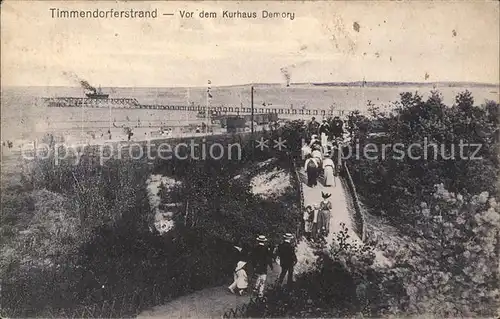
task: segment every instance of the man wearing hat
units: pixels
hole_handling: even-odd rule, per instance
[[[281,272],[277,282],[278,285],[281,285],[288,272],[287,285],[289,287],[291,287],[293,280],[293,275],[294,267],[297,262],[297,257],[295,252],[295,248],[292,242],[294,238],[292,234],[286,233],[283,238],[283,242],[279,245],[277,250],[277,254],[280,260]]]
[[[321,144],[323,148],[325,148],[327,144],[327,137],[329,136],[330,132],[330,127],[328,123],[326,118],[324,118],[321,125],[319,127],[318,132],[320,136],[321,140]]]
[[[335,116],[334,120],[333,118],[333,125],[331,130],[331,134],[333,138],[341,138],[343,134],[343,121],[338,116]]]
[[[254,271],[257,277],[256,282],[254,288],[254,292],[257,292],[259,297],[263,297],[265,285],[267,278],[267,269],[268,265],[271,270],[273,269],[272,260],[272,253],[270,249],[267,244],[267,239],[264,235],[257,236],[257,245],[253,250],[251,255],[251,259],[253,263],[254,267]]]
[[[319,126],[319,124],[316,120],[315,117],[312,117],[312,119],[310,123],[308,125],[309,135],[316,134],[318,130]]]

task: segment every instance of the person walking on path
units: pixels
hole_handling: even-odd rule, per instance
[[[320,220],[320,225],[322,233],[325,237],[329,235],[330,222],[332,205],[330,201],[328,199],[331,195],[332,194],[324,193],[322,191],[322,195],[323,199],[320,204],[319,211]]]
[[[334,175],[335,170],[335,166],[333,161],[329,156],[325,156],[325,157],[323,161],[323,167],[325,182],[325,186],[336,186],[335,173]]]
[[[267,277],[267,267],[269,267],[272,271],[273,267],[272,262],[273,257],[270,249],[267,244],[267,239],[264,235],[257,236],[257,244],[252,252],[251,259],[253,263],[254,267],[254,271],[257,277],[254,288],[254,292],[258,294],[259,297],[263,297],[264,290]]]
[[[315,144],[312,149],[311,155],[312,157],[317,159],[320,164],[321,164],[323,158],[322,149],[321,145],[317,144]]]
[[[311,240],[312,224],[314,216],[314,212],[311,206],[309,204],[305,209],[303,217],[304,223],[304,231],[305,237],[307,240]]]
[[[234,294],[236,293],[240,295],[243,295],[246,290],[248,286],[248,278],[247,273],[245,267],[246,269],[247,262],[243,261],[239,261],[235,269],[234,274],[234,280],[232,284],[228,287],[229,291]],[[236,292],[235,289],[239,289]]]
[[[312,240],[313,242],[317,240],[318,238],[318,222],[319,208],[319,204],[318,206],[317,204],[313,206],[312,213],[313,217],[312,215],[311,234]]]
[[[329,134],[330,134],[330,127],[326,119],[327,118],[324,118],[321,125],[319,127],[318,132],[321,140],[321,144],[324,149],[326,148]]]
[[[308,126],[309,135],[316,134],[318,130],[319,126],[319,124],[315,119],[315,117],[312,117],[312,119]]]
[[[340,117],[336,116],[333,120],[331,132],[332,138],[336,138],[338,139],[342,138],[343,132],[343,126],[344,124]]]
[[[280,261],[281,271],[280,275],[277,281],[277,283],[280,287],[282,283],[287,274],[287,287],[291,288],[293,281],[293,275],[294,267],[297,262],[297,258],[294,245],[292,243],[293,235],[289,233],[284,235],[283,242],[278,246],[277,251],[277,255]]]
[[[309,147],[314,148],[315,145],[317,145],[321,146],[321,141],[322,140],[318,139],[318,135],[317,134],[313,134],[312,136],[311,134],[311,140],[309,142]]]
[[[307,184],[310,188],[311,187],[317,186],[317,180],[320,166],[317,159],[313,157],[309,157],[305,162],[305,164],[304,168],[307,174]]]

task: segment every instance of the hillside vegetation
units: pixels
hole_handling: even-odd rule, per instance
[[[379,148],[378,158],[371,152],[370,157],[350,157],[347,162],[367,214],[373,214],[368,220],[376,219],[391,226],[397,231],[377,238],[368,236],[368,242],[360,246],[347,244],[345,231],[338,233],[332,247],[315,263],[315,270],[298,278],[293,291],[272,290],[266,298],[250,304],[246,317],[273,317],[302,316],[315,317],[413,315],[448,317],[490,317],[499,315],[499,289],[500,207],[498,203],[498,179],[499,105],[493,101],[476,107],[470,92],[458,94],[455,105],[447,106],[442,103],[438,92],[433,92],[428,100],[423,100],[419,95],[408,93],[402,94],[393,111],[388,113],[373,108],[369,117],[354,113],[349,116],[348,127],[352,134],[352,150],[359,142],[359,150],[370,144]],[[382,145],[394,145],[399,142],[406,147],[412,144],[423,143],[424,139],[445,146],[446,154],[450,154],[452,144],[456,145],[455,159],[435,157],[429,152],[431,158],[416,158],[425,151],[414,147],[413,158],[395,156],[400,154],[389,147],[383,159],[380,152]],[[372,251],[375,246],[392,261],[391,266],[379,268],[374,265]],[[458,153],[460,141],[464,144],[479,144],[482,148],[474,155],[482,159],[473,159],[474,148],[464,148],[461,158]],[[371,132],[384,133],[371,136]]]
[[[294,229],[299,215],[295,207],[298,201],[295,181],[273,196],[265,197],[251,193],[253,177],[277,170],[290,178],[291,165],[287,156],[267,151],[251,152],[253,146],[243,140],[243,154],[241,160],[155,160],[152,164],[142,160],[110,160],[100,166],[98,158],[84,155],[76,166],[70,157],[55,166],[53,156],[27,163],[23,169],[21,182],[2,185],[2,236],[8,240],[2,241],[2,316],[17,317],[37,316],[120,317],[134,315],[137,311],[198,289],[230,282],[237,252],[232,245],[250,245],[259,233],[269,234],[275,240],[280,234]],[[162,237],[153,231],[154,211],[150,205],[147,185],[150,174],[162,174],[181,182],[170,189],[161,187],[159,195],[161,203],[183,202],[182,213],[173,216],[177,226]]]

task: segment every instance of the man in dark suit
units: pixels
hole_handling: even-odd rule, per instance
[[[264,290],[267,277],[267,266],[272,270],[273,269],[272,260],[272,253],[270,249],[267,244],[267,239],[264,235],[257,236],[257,245],[253,250],[251,254],[251,261],[252,261],[255,274],[257,277],[256,282],[254,288],[254,292],[258,294],[259,297],[263,297]]]
[[[278,247],[276,253],[280,260],[281,272],[277,282],[278,285],[281,285],[286,275],[288,274],[287,282],[287,286],[291,287],[293,280],[293,275],[294,267],[297,262],[297,258],[294,245],[292,243],[293,239],[293,235],[289,233],[284,235],[284,240]]]

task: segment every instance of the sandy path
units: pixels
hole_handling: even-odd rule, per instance
[[[230,283],[229,281],[227,285],[200,290],[188,295],[180,297],[163,305],[145,311],[138,315],[138,318],[221,318],[225,311],[245,304],[250,301],[250,295],[240,296],[231,294],[227,289]],[[268,287],[275,282],[281,269],[278,264],[273,264],[273,271],[268,271],[266,286]]]
[[[316,187],[309,187],[306,183],[307,179],[305,171],[302,169],[300,173],[303,186],[304,198],[304,202],[305,206],[319,204],[322,200],[322,192],[331,194],[330,201],[332,205],[332,210],[330,224],[330,232],[326,242],[331,243],[333,239],[333,233],[341,230],[340,223],[344,223],[348,229],[349,234],[353,239],[360,240],[359,236],[356,235],[353,230],[350,210],[347,203],[346,196],[349,196],[344,189],[342,184],[339,178],[335,177],[336,184],[328,187],[323,185],[323,180],[320,178]]]
[[[159,318],[220,318],[228,309],[237,307],[246,303],[250,300],[250,296],[236,296],[229,293],[226,286],[220,286],[201,290],[185,296],[180,297],[164,305],[155,307],[151,310],[145,311],[138,316],[140,318],[146,318],[150,317]],[[336,186],[326,187],[320,184],[312,189],[305,184],[306,180],[305,172],[300,171],[303,186],[305,205],[311,205],[319,203],[322,199],[321,195],[321,191],[332,194],[330,200],[333,206],[333,210],[331,222],[331,230],[328,242],[333,240],[332,232],[340,230],[339,224],[342,222],[346,224],[353,238],[359,240],[358,236],[351,230],[352,223],[348,206],[345,198],[346,194],[339,179],[336,180]],[[299,244],[298,255],[299,264],[296,268],[296,273],[305,271],[312,265],[313,249],[302,242]],[[279,274],[279,266],[275,264],[274,271],[269,273],[267,283],[269,285],[273,283]]]
[[[142,318],[220,318],[225,312],[231,308],[235,308],[246,303],[250,300],[250,296],[245,296],[241,297],[230,294],[227,290],[227,286],[221,286],[217,287],[204,289],[185,296],[180,297],[163,305],[155,307],[151,310],[145,311],[137,317]],[[306,185],[306,176],[303,170],[299,174],[301,179],[304,193],[304,201],[305,205],[319,204],[322,199],[321,192],[327,192],[331,194],[330,200],[333,208],[330,229],[330,234],[326,241],[332,242],[333,238],[333,232],[340,230],[340,223],[345,223],[353,240],[361,240],[352,230],[351,214],[346,199],[346,193],[339,179],[336,179],[336,186],[326,187],[319,183],[317,187],[311,188]],[[301,241],[297,252],[298,264],[296,267],[296,273],[307,271],[311,267],[314,256],[312,252],[313,248]],[[279,266],[275,264],[274,271],[269,273],[267,283],[269,285],[275,281],[280,271]]]
[[[310,205],[319,204],[322,199],[322,192],[332,194],[329,199],[332,204],[332,210],[330,222],[330,231],[329,235],[326,239],[328,243],[333,243],[334,232],[337,232],[341,230],[340,224],[344,223],[348,230],[351,242],[363,243],[361,239],[354,231],[352,217],[355,213],[351,201],[348,200],[350,195],[344,187],[344,185],[339,178],[335,177],[335,186],[325,187],[321,178],[318,181],[318,185],[314,187],[310,187],[305,183],[307,179],[305,171],[302,169],[300,173],[303,186],[304,198],[304,205]],[[374,249],[376,266],[384,267],[390,265],[390,261],[382,254],[382,250]]]

